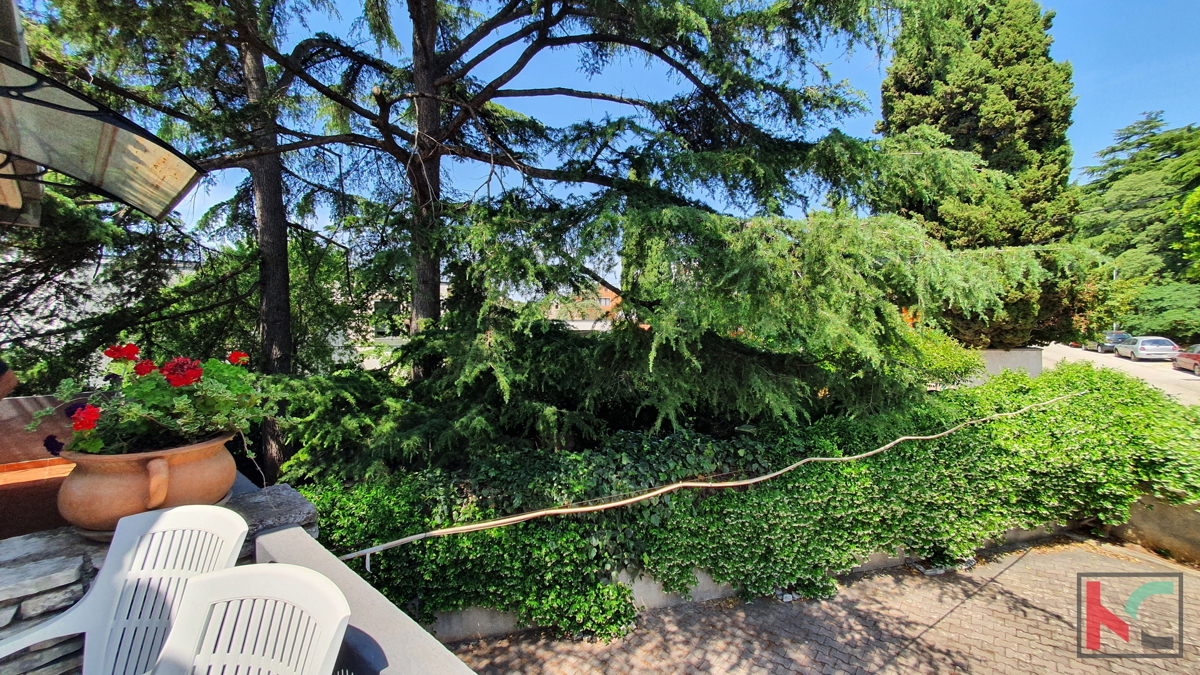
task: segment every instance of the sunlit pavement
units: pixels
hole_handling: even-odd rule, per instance
[[[1119,370],[1140,378],[1171,396],[1181,403],[1189,405],[1200,405],[1200,378],[1190,372],[1174,369],[1169,361],[1148,361],[1134,362],[1111,353],[1100,354],[1055,343],[1046,347],[1043,352],[1043,367],[1048,369],[1064,359],[1068,361],[1088,360],[1105,367]]]
[[[458,656],[477,672],[566,674],[685,673],[956,673],[1029,675],[1047,673],[1200,673],[1200,572],[1166,562],[1140,550],[1063,539],[1058,542],[989,559],[969,571],[929,577],[903,567],[845,580],[845,585],[832,600],[781,603],[771,598],[744,604],[729,602],[692,603],[642,613],[636,631],[610,644],[551,640],[534,632],[452,646]],[[1183,658],[1080,658],[1077,654],[1077,577],[1079,573],[1181,573],[1184,580]],[[1133,627],[1127,644],[1105,627],[1105,649],[1139,645],[1139,630]],[[1121,598],[1104,598],[1123,616]]]

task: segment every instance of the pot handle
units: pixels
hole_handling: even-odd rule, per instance
[[[150,461],[146,466],[149,477],[149,493],[146,505],[147,509],[155,509],[163,504],[167,495],[169,473],[167,460],[163,458],[157,458]]]

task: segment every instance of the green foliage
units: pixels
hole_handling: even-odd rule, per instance
[[[996,267],[1004,279],[1001,309],[982,317],[950,309],[946,312],[946,331],[967,346],[982,348],[1008,349],[1029,345],[1076,339],[1084,326],[1083,317],[1097,304],[1097,276],[1102,273],[1099,255],[1083,246],[1061,245],[1053,248],[982,250],[972,252],[986,264]]]
[[[1196,192],[1200,184],[1200,129],[1192,125],[1168,130],[1160,112],[1154,112],[1115,133],[1115,143],[1099,153],[1101,164],[1086,171],[1092,180],[1083,187],[1082,213],[1076,218],[1081,227],[1076,241],[1110,256],[1118,278],[1099,283],[1103,302],[1085,317],[1090,329],[1103,330],[1115,320],[1134,332],[1162,334],[1186,343],[1199,339],[1196,332],[1197,321],[1194,286],[1194,267],[1189,258],[1193,249],[1189,232],[1195,231]]]
[[[246,433],[251,425],[274,412],[275,402],[265,381],[243,365],[212,359],[202,364],[198,361],[178,358],[157,365],[147,359],[136,363],[131,359],[115,358],[109,365],[109,374],[99,386],[87,386],[87,406],[96,416],[92,424],[81,424],[77,417],[72,439],[66,447],[71,451],[105,454],[123,454],[174,448],[231,433]],[[55,397],[75,407],[86,384],[67,378],[55,390]],[[67,404],[39,411],[30,427],[32,432],[43,417],[60,412]]]
[[[0,227],[0,251],[5,261],[0,274],[0,351],[19,374],[22,385],[16,395],[46,393],[62,378],[85,378],[99,365],[93,354],[118,339],[122,330],[154,313],[165,297],[171,297],[167,290],[198,251],[193,241],[178,231],[179,223],[173,219],[161,224],[109,204],[97,206],[77,194],[83,191],[67,187],[49,187],[43,196],[41,227]]]
[[[1030,219],[1013,193],[1016,180],[1005,172],[988,168],[977,154],[952,147],[953,138],[932,126],[923,124],[887,135],[878,143],[872,174],[865,182],[864,201],[877,213],[900,213],[925,224],[931,235],[953,248],[973,248],[1005,244],[1010,241],[1012,232],[1020,232]]]
[[[132,341],[159,355],[189,354],[201,359],[222,358],[234,349],[252,353],[251,364],[257,366],[262,356],[253,347],[258,344],[258,255],[253,244],[238,242],[228,246],[199,248],[191,238],[168,236],[176,231],[166,227],[148,232],[119,230],[116,242],[97,242],[92,249],[77,250],[59,241],[70,231],[65,224],[43,222],[43,227],[18,236],[50,241],[29,252],[19,249],[11,278],[13,287],[28,286],[34,290],[23,295],[25,306],[15,307],[3,332],[1,347],[22,381],[21,394],[45,393],[66,376],[82,381],[99,371],[100,362],[91,357],[96,350],[117,341]],[[307,373],[330,372],[357,353],[338,344],[368,331],[367,302],[376,285],[376,270],[347,264],[348,251],[312,236],[299,235],[290,246],[292,322],[297,370]],[[199,261],[178,260],[185,255],[195,255]]]
[[[875,410],[924,393],[930,382],[953,385],[980,369],[978,357],[958,347],[933,327],[941,307],[951,306],[964,314],[992,309],[1011,271],[986,264],[973,254],[954,253],[927,237],[918,224],[893,216],[865,220],[822,212],[806,220],[728,218],[681,208],[626,224],[627,292],[620,307],[623,315],[610,332],[584,335],[544,318],[543,303],[518,304],[457,286],[442,324],[411,340],[396,357],[403,363],[418,363],[434,355],[444,366],[418,382],[393,382],[381,375],[347,371],[325,378],[306,378],[290,382],[292,438],[300,450],[291,468],[300,474],[334,471],[360,475],[379,461],[394,468],[415,460],[450,463],[512,447],[577,447],[617,429],[731,429],[745,424],[794,423],[832,412]],[[498,237],[487,260],[504,257],[503,239]],[[924,320],[912,327],[903,319],[902,308]],[[483,279],[477,288],[501,286],[496,280]]]
[[[1171,337],[1184,345],[1200,342],[1200,284],[1174,282],[1160,285],[1152,285],[1141,288],[1127,313],[1122,316],[1122,324],[1125,330],[1137,335],[1158,335]]]
[[[250,364],[261,367],[262,355],[250,347],[259,344],[259,320],[258,249],[252,242],[244,240],[211,252],[204,265],[193,274],[181,278],[172,291],[181,295],[167,310],[126,330],[132,338],[160,353],[192,353],[200,357],[221,356],[236,348],[252,353]],[[295,369],[303,374],[330,372],[358,355],[343,344],[368,332],[368,296],[373,286],[370,273],[349,264],[350,251],[304,232],[293,237],[289,247],[291,318]],[[168,315],[172,320],[157,320]]]
[[[721,438],[684,430],[658,436],[636,431],[610,434],[594,449],[527,447],[477,459],[452,474],[440,469],[402,472],[354,484],[329,479],[303,489],[321,513],[321,541],[336,553],[348,552],[431,529],[648,488],[684,479],[759,475],[807,456],[844,456],[870,450],[902,435],[938,432],[963,421],[1078,392],[1088,393],[1029,413],[966,429],[937,441],[907,443],[865,460],[839,464],[815,463],[752,489],[703,493],[684,491],[625,508],[565,518],[543,519],[499,530],[423,540],[373,556],[371,573],[357,560],[350,565],[399,605],[428,620],[432,612],[475,605],[517,612],[523,621],[549,626],[561,632],[611,637],[621,634],[634,616],[627,592],[612,579],[621,570],[650,573],[668,589],[687,593],[698,567],[752,595],[791,585],[813,598],[836,591],[830,574],[844,572],[871,553],[903,546],[915,555],[963,555],[1008,529],[1086,517],[1121,523],[1144,485],[1171,501],[1200,499],[1200,438],[1195,411],[1179,406],[1138,380],[1087,364],[1063,365],[1036,378],[1007,373],[978,388],[935,393],[909,405],[876,415],[828,417],[807,428],[772,427]]]
[[[1076,199],[1068,188],[1072,152],[1066,134],[1074,105],[1070,64],[1051,60],[1049,31],[1054,12],[1043,13],[1035,0],[970,0],[944,9],[942,30],[931,38],[927,24],[907,22],[893,44],[896,53],[882,87],[883,119],[879,130],[889,137],[928,125],[949,136],[951,149],[970,152],[980,157],[989,169],[1011,175],[1015,182],[1005,195],[990,191],[944,202],[910,194],[901,208],[938,224],[933,230],[950,243],[967,246],[1039,244],[1067,234]]]
[[[1122,276],[1180,277],[1187,266],[1183,251],[1186,199],[1200,184],[1200,128],[1191,125],[1167,130],[1160,111],[1144,115],[1142,119],[1115,132],[1115,144],[1098,153],[1102,163],[1086,171],[1092,180],[1084,186],[1081,207],[1079,241],[1114,258]]]
[[[1095,296],[1094,261],[1085,251],[1041,246],[1069,235],[1077,197],[1068,185],[1072,152],[1066,134],[1074,104],[1070,65],[1049,58],[1051,12],[1044,13],[1034,0],[969,0],[941,10],[940,18],[905,22],[893,45],[896,53],[883,84],[880,159],[865,199],[874,210],[897,212],[924,223],[931,235],[956,248],[1039,246],[1026,251],[1004,248],[987,258],[996,266],[1020,271],[1007,279],[1002,308],[983,317],[965,315],[951,308],[948,329],[952,336],[971,346],[1003,349],[1076,338]],[[940,21],[940,30],[931,32],[930,21]]]
[[[798,404],[807,399],[815,409],[817,394],[832,408],[890,399],[924,387],[934,376],[925,369],[922,349],[936,341],[922,326],[914,330],[903,321],[902,307],[934,323],[945,306],[976,314],[995,309],[1003,284],[1003,275],[967,256],[955,255],[928,237],[917,223],[892,216],[859,219],[836,213],[817,213],[805,220],[727,218],[686,209],[673,209],[633,219],[625,226],[623,261],[624,313],[649,329],[626,325],[614,332],[618,354],[646,406],[657,408],[657,420],[672,419],[689,404],[719,407],[730,401],[731,414],[745,418],[778,417],[794,421],[806,414]]]
[[[292,221],[314,220],[315,207],[326,204],[340,221],[347,198],[340,154],[309,147],[272,158],[273,149],[288,141],[286,125],[317,131],[314,101],[289,90],[293,82],[264,56],[294,21],[299,27],[333,8],[326,2],[189,2],[184,5],[158,0],[60,0],[34,5],[29,35],[33,65],[77,86],[146,125],[211,171],[230,168],[251,169],[260,192],[251,200],[252,182],[243,183],[229,201],[218,205],[190,229],[175,223],[174,230],[188,240],[193,254],[186,270],[200,279],[171,278],[172,289],[159,288],[150,303],[140,300],[134,305],[103,302],[90,306],[93,315],[67,325],[103,323],[107,329],[128,330],[139,341],[184,353],[219,352],[231,343],[258,353],[256,360],[269,372],[322,370],[337,360],[336,349],[356,328],[353,312],[356,300],[350,279],[337,279],[339,264],[350,277],[348,247]],[[250,149],[267,155],[247,162],[241,154]],[[289,287],[289,273],[300,279],[294,293]],[[267,218],[258,224],[254,213]]]
[[[451,611],[475,605],[498,607],[517,612],[523,622],[556,627],[565,633],[588,633],[608,639],[621,635],[632,625],[635,614],[628,588],[612,582],[605,570],[594,539],[587,524],[565,521],[546,526],[522,526],[424,542],[416,549],[373,559],[371,572],[366,572],[361,563],[355,563],[356,570],[397,603],[428,623],[434,611]],[[344,550],[363,541],[386,538],[422,529],[433,523],[448,525],[492,517],[496,512],[471,495],[460,495],[457,485],[438,472],[429,472],[346,488],[328,486],[305,491],[322,514],[322,526],[330,531],[321,541],[333,550]]]
[[[1190,193],[1180,210],[1180,217],[1183,222],[1185,240],[1182,247],[1184,251],[1184,257],[1192,263],[1187,274],[1192,278],[1200,278],[1200,254],[1200,187]]]

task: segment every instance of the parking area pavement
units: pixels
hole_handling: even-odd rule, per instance
[[[1139,550],[1066,540],[989,558],[970,570],[927,577],[905,567],[845,578],[838,594],[829,600],[782,603],[772,599],[691,603],[641,613],[636,630],[609,644],[550,639],[535,632],[452,645],[456,654],[479,673],[610,674],[641,673],[846,673],[956,673],[1028,675],[1046,673],[1200,673],[1200,572],[1169,563]],[[1182,581],[1183,644],[1181,658],[1080,658],[1077,653],[1077,605],[1078,573],[1179,574]],[[1128,643],[1109,627],[1099,628],[1103,653],[1155,648],[1150,653],[1165,654],[1163,639],[1174,635],[1177,599],[1161,594],[1148,597],[1129,617],[1127,601],[1149,577],[1084,577],[1098,582],[1100,605],[1128,624]],[[1098,622],[1103,612],[1093,607]]]
[[[1181,403],[1188,405],[1200,405],[1200,378],[1190,372],[1174,369],[1169,361],[1147,361],[1133,362],[1126,358],[1119,357],[1112,353],[1101,354],[1054,343],[1044,348],[1042,361],[1044,369],[1049,369],[1062,360],[1072,361],[1087,360],[1104,367],[1116,369],[1142,379],[1151,385],[1160,389]]]

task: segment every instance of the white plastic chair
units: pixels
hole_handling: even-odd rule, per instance
[[[169,631],[187,581],[194,576],[234,566],[249,528],[243,518],[229,509],[211,506],[183,506],[125,517],[119,521],[104,563],[87,594],[66,612],[30,630],[0,642],[0,658],[51,638],[85,634],[83,675],[143,675],[152,668]]]
[[[348,624],[350,608],[343,594],[331,580],[310,568],[286,564],[257,564],[218,571],[194,578],[188,584],[179,614],[164,645],[153,675],[251,675],[331,675]]]

